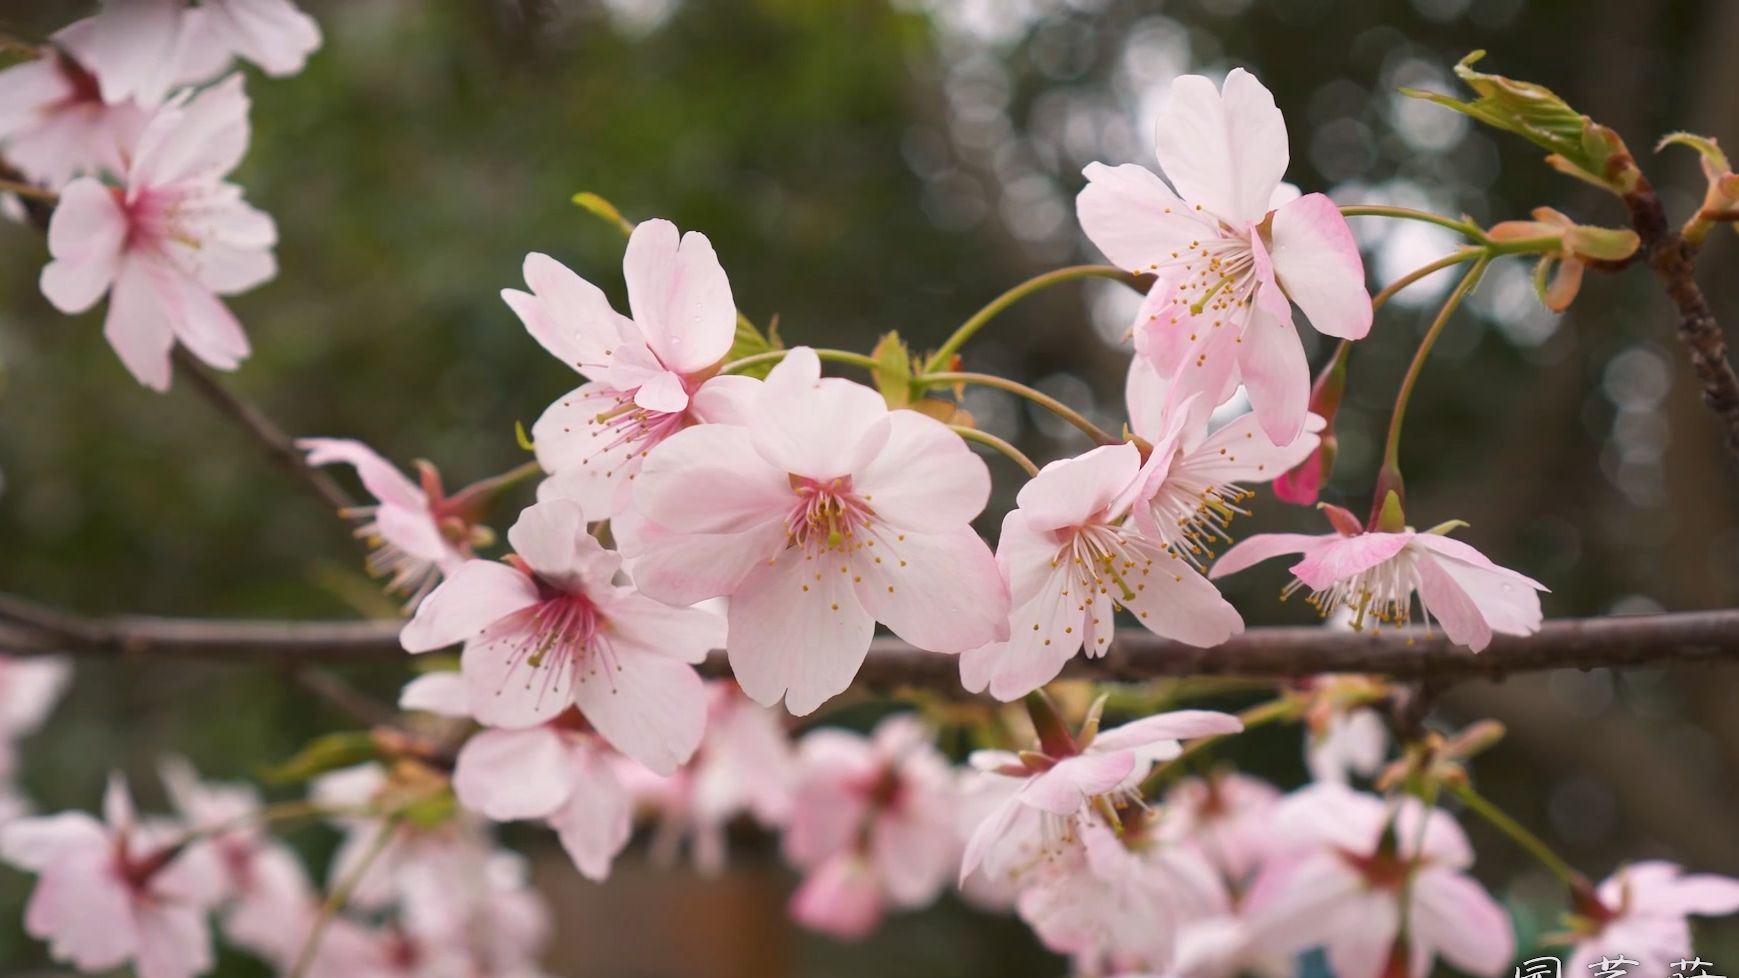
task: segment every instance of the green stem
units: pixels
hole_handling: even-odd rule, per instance
[[[1450,791],[1477,815],[1512,839],[1567,885],[1574,886],[1580,875],[1543,841],[1505,812],[1474,790],[1470,785],[1449,786]]]
[[[1037,476],[1038,468],[1027,456],[1005,440],[982,430],[961,425],[951,425],[947,426],[965,440],[984,445],[997,450],[1015,462],[1030,476]]]
[[[349,901],[367,873],[388,847],[399,827],[397,816],[388,819],[381,826],[367,848],[348,874],[336,884],[321,906],[289,974],[289,978],[304,978],[312,964],[327,927]]]
[[[1123,439],[1111,435],[1062,402],[1033,388],[1015,381],[993,375],[968,372],[940,372],[925,374],[913,379],[914,386],[920,388],[964,384],[990,387],[1016,394],[1050,411],[1088,435],[1100,445],[1113,445],[1122,443]]]
[[[1396,400],[1387,437],[1384,458],[1384,469],[1399,472],[1398,456],[1404,417],[1413,391],[1429,354],[1457,307],[1479,282],[1491,259],[1489,254],[1482,254],[1461,280],[1440,310],[1421,342],[1402,381]]]
[[[820,348],[813,350],[820,360],[848,364],[874,371],[882,369],[883,365],[872,357],[848,351]],[[717,371],[720,375],[736,373],[753,366],[780,362],[790,350],[774,350],[748,356],[725,364]]]
[[[1416,221],[1440,226],[1457,232],[1481,244],[1487,243],[1488,239],[1483,230],[1470,221],[1455,219],[1411,208],[1381,205],[1352,205],[1339,208],[1343,217],[1384,217]]]
[[[925,366],[925,373],[937,371],[947,368],[953,356],[988,322],[1023,298],[1051,286],[1067,282],[1092,278],[1104,278],[1121,280],[1133,285],[1136,276],[1119,268],[1103,265],[1082,265],[1062,268],[1034,277],[1011,288],[992,301],[959,326],[929,358]]]
[[[1466,262],[1481,258],[1486,252],[1476,248],[1466,248],[1407,273],[1388,285],[1373,297],[1372,304],[1373,312],[1379,309],[1397,293],[1436,272]]]
[[[1185,745],[1178,755],[1152,772],[1142,784],[1141,792],[1144,796],[1153,794],[1167,782],[1174,773],[1181,773],[1189,761],[1228,735],[1215,735],[1194,740]],[[1300,702],[1292,696],[1283,695],[1276,699],[1244,710],[1237,715],[1245,731],[1272,723],[1296,719],[1299,714]]]

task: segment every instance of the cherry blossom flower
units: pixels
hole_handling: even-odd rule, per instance
[[[322,43],[318,25],[289,0],[206,0],[195,7],[184,0],[105,0],[100,13],[73,26],[89,31],[77,53],[99,78],[103,99],[114,104],[130,99],[147,108],[158,106],[176,86],[205,80],[224,70],[236,54],[261,66],[268,74],[282,76],[300,72],[308,55]]]
[[[506,288],[501,294],[532,335],[549,352],[589,381],[547,408],[532,430],[539,461],[552,476],[550,491],[579,502],[588,514],[601,519],[613,515],[621,487],[634,477],[648,451],[674,433],[699,422],[726,420],[735,395],[754,381],[740,377],[711,377],[734,343],[736,312],[729,282],[706,235],[695,231],[682,235],[669,220],[649,220],[634,228],[623,260],[632,320],[615,313],[602,291],[546,255],[533,253],[524,261],[524,276],[531,293]]]
[[[1376,777],[1386,758],[1389,742],[1387,723],[1370,704],[1386,695],[1383,687],[1371,678],[1359,676],[1322,676],[1310,682],[1312,705],[1306,716],[1305,760],[1313,780],[1346,783],[1353,774],[1368,778]]]
[[[1249,514],[1241,505],[1255,494],[1239,483],[1262,483],[1295,466],[1317,448],[1323,419],[1309,414],[1304,431],[1288,445],[1278,447],[1261,428],[1254,413],[1245,413],[1209,433],[1209,420],[1218,395],[1182,382],[1169,382],[1143,357],[1133,359],[1125,388],[1131,430],[1153,446],[1142,466],[1132,510],[1133,524],[1149,539],[1160,541],[1201,570],[1216,549],[1233,541],[1226,531],[1234,517]]]
[[[462,974],[472,978],[533,978],[543,973],[534,964],[549,944],[553,926],[548,905],[531,884],[529,867],[523,857],[509,851],[493,852],[482,867],[483,875],[464,888],[422,888],[406,893],[401,908],[403,935],[419,945],[424,957],[454,957],[465,964],[460,972],[433,968],[425,972],[433,978],[449,974]]]
[[[237,75],[194,96],[181,96],[160,108],[145,128],[125,175],[125,188],[111,188],[89,176],[72,181],[62,191],[49,228],[48,243],[53,259],[41,272],[42,293],[63,313],[84,312],[107,294],[110,298],[104,333],[128,370],[144,385],[160,391],[170,386],[170,348],[178,341],[202,361],[221,369],[233,369],[251,350],[239,322],[217,296],[243,292],[275,276],[276,227],[269,216],[242,201],[240,188],[222,179],[239,161],[248,143],[247,100]]]
[[[407,607],[414,608],[445,574],[454,573],[471,555],[472,543],[479,538],[476,515],[464,494],[448,497],[443,492],[439,473],[428,463],[419,464],[421,485],[409,479],[367,445],[351,439],[309,438],[297,440],[297,447],[306,452],[309,465],[347,464],[354,468],[367,491],[375,497],[377,505],[346,512],[362,521],[355,534],[373,546],[366,565],[371,575],[387,578],[387,591],[407,595]]]
[[[792,349],[744,404],[744,425],[706,424],[679,431],[649,452],[633,491],[635,518],[613,524],[634,580],[647,594],[676,605],[729,595],[728,653],[736,679],[750,699],[804,715],[847,687],[864,659],[877,620],[918,648],[954,654],[1001,637],[1007,605],[1002,580],[989,549],[969,525],[988,501],[989,473],[983,461],[941,423],[911,410],[890,411],[876,390],[842,379],[821,377],[819,360],[811,349]]]
[[[1415,593],[1419,612],[1428,627],[1434,618],[1451,641],[1477,652],[1489,645],[1493,634],[1528,635],[1537,631],[1543,618],[1538,593],[1546,590],[1543,584],[1495,564],[1472,547],[1443,535],[1454,523],[1420,533],[1409,527],[1399,532],[1363,531],[1356,517],[1340,508],[1321,504],[1337,531],[1326,535],[1259,534],[1234,545],[1214,565],[1209,576],[1218,579],[1275,556],[1297,553],[1304,557],[1290,569],[1295,579],[1282,593],[1288,596],[1303,587],[1311,590],[1310,603],[1325,617],[1343,608],[1349,612],[1351,628],[1402,626],[1413,620]]]
[[[1305,352],[1293,323],[1292,304],[1297,304],[1320,333],[1351,339],[1363,338],[1373,321],[1362,264],[1353,236],[1333,202],[1321,194],[1302,195],[1281,180],[1289,160],[1286,125],[1269,91],[1242,68],[1231,71],[1220,89],[1200,75],[1177,77],[1159,117],[1157,155],[1172,187],[1141,166],[1091,164],[1084,170],[1089,182],[1076,203],[1084,232],[1117,266],[1158,277],[1136,322],[1138,347],[1167,375],[1183,365],[1233,358],[1261,425],[1276,445],[1290,445],[1304,428],[1310,381]]]
[[[10,778],[16,771],[15,741],[39,729],[72,679],[72,663],[60,657],[0,657],[0,781]]]
[[[1405,796],[1397,806],[1336,784],[1317,784],[1301,790],[1283,802],[1276,818],[1277,836],[1294,851],[1268,862],[1248,894],[1249,918],[1260,942],[1279,951],[1325,947],[1331,971],[1339,978],[1379,978],[1396,975],[1425,978],[1436,956],[1469,975],[1492,976],[1509,969],[1516,945],[1506,913],[1466,872],[1473,855],[1464,833],[1449,815]]]
[[[1161,636],[1196,646],[1212,646],[1243,630],[1241,617],[1206,579],[1163,542],[1135,531],[1128,517],[1132,503],[1143,488],[1140,451],[1127,443],[1095,449],[1081,456],[1052,462],[1018,492],[1016,509],[1005,516],[996,559],[1007,580],[1012,601],[1006,640],[973,650],[961,658],[962,682],[971,691],[989,690],[997,699],[1012,700],[1051,681],[1083,646],[1089,656],[1103,655],[1110,647],[1116,608],[1128,609],[1148,629]]]
[[[319,900],[295,852],[268,834],[255,819],[262,813],[258,791],[250,785],[206,783],[183,758],[169,758],[161,766],[163,780],[176,809],[187,827],[206,834],[197,844],[216,865],[222,902],[227,905],[220,922],[226,940],[282,967],[291,964],[316,913]]]
[[[80,811],[16,820],[0,829],[0,858],[39,876],[26,911],[25,928],[30,935],[49,942],[52,956],[84,971],[107,971],[130,961],[141,978],[189,978],[210,969],[214,961],[206,913],[218,898],[215,873],[190,850],[176,843],[177,831],[139,823],[124,783],[116,775],[105,794],[103,823]]]
[[[57,33],[37,58],[0,71],[0,139],[7,161],[30,179],[56,189],[78,174],[123,174],[126,169],[127,151],[135,145],[149,114],[131,102],[105,103],[97,79],[70,54],[89,38],[91,21],[86,19]]]
[[[1240,773],[1214,772],[1204,777],[1180,779],[1166,794],[1159,828],[1162,836],[1173,844],[1191,846],[1220,871],[1227,883],[1242,888],[1272,851],[1272,817],[1281,793],[1265,781]]]
[[[792,914],[800,923],[849,939],[862,938],[879,922],[884,906],[915,908],[932,903],[957,867],[960,846],[955,833],[953,771],[931,741],[931,731],[916,717],[901,714],[882,721],[869,738],[839,729],[820,729],[805,736],[799,744],[800,771],[783,846],[790,862],[809,873],[791,901]]]
[[[1178,756],[1183,739],[1236,733],[1243,728],[1237,717],[1212,711],[1186,710],[1152,715],[1111,730],[1094,732],[1095,719],[1079,739],[1041,730],[1040,750],[1015,754],[999,751],[975,751],[970,762],[984,777],[1007,780],[1018,785],[971,833],[962,862],[961,879],[967,878],[982,865],[991,876],[1017,875],[1027,868],[1032,854],[1046,855],[1073,831],[1074,824],[1098,798],[1136,802],[1135,789],[1154,764]]]
[[[475,559],[465,563],[424,600],[400,637],[407,651],[425,652],[463,641],[462,670],[469,687],[471,713],[485,724],[512,728],[533,727],[554,719],[573,705],[608,743],[654,770],[667,775],[694,753],[705,722],[705,688],[692,667],[723,642],[720,617],[708,610],[673,608],[613,582],[620,560],[588,534],[582,507],[568,500],[551,500],[527,507],[508,534],[515,553],[507,564]]]
[[[1574,938],[1572,953],[1565,965],[1565,974],[1585,975],[1594,973],[1593,962],[1618,950],[1636,962],[1632,974],[1668,974],[1679,970],[1672,963],[1693,957],[1688,916],[1725,917],[1739,912],[1739,879],[1709,874],[1685,874],[1678,865],[1653,859],[1626,866],[1598,886],[1591,899],[1580,900],[1571,919]]]

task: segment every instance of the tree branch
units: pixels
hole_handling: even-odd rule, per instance
[[[1678,313],[1677,335],[1688,351],[1696,373],[1702,385],[1704,401],[1725,426],[1728,449],[1739,458],[1739,377],[1728,359],[1724,336],[1704,295],[1695,278],[1695,247],[1668,223],[1660,197],[1645,180],[1636,190],[1623,196],[1632,226],[1642,241],[1641,251]]]
[[[1373,673],[1400,679],[1452,681],[1562,668],[1629,668],[1693,662],[1739,662],[1739,608],[1717,611],[1550,621],[1533,637],[1499,636],[1479,655],[1417,628],[1378,634],[1345,632],[1324,627],[1255,628],[1214,649],[1197,649],[1161,639],[1143,630],[1121,631],[1110,653],[1099,659],[1074,658],[1064,672],[1065,677],[1117,681],[1200,675],[1295,678],[1327,673]],[[402,660],[398,620],[310,622],[182,619],[138,616],[83,618],[0,593],[0,649],[17,654],[63,653],[127,659],[200,659],[241,664]],[[876,638],[858,681],[868,686],[921,685],[947,689],[958,683],[956,657],[920,651],[893,638]],[[714,678],[730,674],[723,654],[714,653],[701,668]]]

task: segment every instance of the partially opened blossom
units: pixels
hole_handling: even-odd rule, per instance
[[[111,104],[131,100],[150,109],[163,101],[178,86],[206,80],[224,70],[236,55],[258,64],[271,75],[286,75],[300,71],[308,55],[322,43],[318,25],[289,0],[205,0],[197,6],[185,0],[105,0],[99,13],[75,25],[88,32],[75,52],[99,78],[102,97]]]
[[[671,607],[613,582],[620,560],[587,532],[584,511],[570,500],[551,500],[528,507],[507,534],[515,552],[507,563],[474,559],[462,565],[423,601],[400,637],[407,651],[424,652],[463,642],[462,670],[469,689],[471,714],[487,725],[513,728],[536,727],[577,705],[585,720],[610,744],[655,771],[668,774],[693,754],[703,732],[706,690],[692,666],[723,642],[721,618],[709,610]]]
[[[1312,704],[1306,715],[1305,760],[1314,780],[1346,783],[1353,774],[1368,778],[1376,777],[1386,758],[1389,745],[1388,725],[1373,706],[1387,694],[1381,684],[1363,676],[1321,676],[1311,681],[1309,689]]]
[[[1240,888],[1246,885],[1255,871],[1272,852],[1272,817],[1281,792],[1268,783],[1243,773],[1215,771],[1203,777],[1181,779],[1166,794],[1159,824],[1160,834],[1171,843],[1193,848],[1219,870],[1228,884]]]
[[[0,149],[8,161],[29,179],[57,189],[76,175],[123,174],[130,151],[145,126],[149,113],[129,101],[110,104],[103,100],[97,80],[72,54],[90,34],[91,22],[86,19],[58,32],[36,58],[0,71]]]
[[[1078,216],[1087,235],[1118,267],[1157,277],[1136,323],[1137,346],[1165,374],[1224,358],[1233,359],[1262,428],[1277,445],[1289,445],[1304,428],[1310,383],[1309,367],[1290,309],[1295,303],[1320,333],[1357,340],[1368,332],[1372,319],[1362,264],[1353,236],[1334,203],[1322,194],[1299,195],[1281,181],[1289,160],[1286,125],[1269,91],[1243,69],[1233,69],[1220,89],[1201,75],[1178,76],[1157,121],[1158,158],[1172,186],[1141,166],[1091,164],[1084,170],[1089,182],[1077,200]]]
[[[1101,656],[1110,648],[1116,609],[1124,608],[1153,633],[1192,645],[1210,647],[1243,630],[1240,615],[1175,549],[1136,530],[1128,520],[1131,505],[1142,488],[1140,452],[1133,443],[1097,448],[1079,457],[1051,462],[1019,491],[1016,509],[1005,517],[995,559],[1008,582],[1011,601],[1006,640],[973,650],[961,658],[962,680],[970,691],[984,690],[1002,700],[1014,699],[1054,679],[1083,646],[1089,656]]]
[[[1323,504],[1337,530],[1326,535],[1258,534],[1233,546],[1214,565],[1209,576],[1217,579],[1279,555],[1300,554],[1303,558],[1290,569],[1295,579],[1284,591],[1287,596],[1304,587],[1312,593],[1308,600],[1324,617],[1344,609],[1354,630],[1404,625],[1413,620],[1417,594],[1419,615],[1429,625],[1434,619],[1451,641],[1477,652],[1489,645],[1493,634],[1528,635],[1538,630],[1542,620],[1539,592],[1547,590],[1541,583],[1495,564],[1472,547],[1435,530],[1420,532],[1407,528],[1398,532],[1364,531],[1351,513]]]
[[[1131,431],[1152,446],[1142,466],[1131,507],[1133,524],[1149,539],[1160,541],[1201,569],[1213,552],[1232,541],[1226,530],[1234,517],[1249,514],[1242,506],[1255,494],[1242,484],[1265,482],[1298,464],[1317,448],[1323,419],[1309,414],[1305,428],[1290,444],[1278,445],[1263,430],[1254,413],[1246,413],[1209,432],[1209,421],[1217,401],[1214,393],[1175,378],[1168,380],[1144,357],[1133,359],[1125,388]]]
[[[40,727],[63,694],[72,677],[72,664],[61,657],[32,657],[20,658],[0,656],[0,780],[8,779],[14,774],[16,766],[15,742],[20,738],[34,732]]]
[[[372,546],[367,568],[372,575],[387,578],[387,590],[405,595],[413,608],[443,575],[453,573],[470,557],[472,544],[477,537],[476,513],[469,511],[463,496],[448,497],[443,492],[438,471],[425,463],[420,466],[421,485],[412,481],[367,445],[351,439],[310,438],[297,440],[297,447],[306,452],[309,465],[347,464],[352,467],[377,504],[346,512],[361,520],[355,534]]]
[[[911,410],[890,411],[876,390],[840,378],[821,378],[819,360],[810,348],[793,348],[744,404],[743,424],[703,424],[674,434],[649,453],[633,490],[634,518],[614,524],[633,579],[649,595],[678,605],[729,595],[728,650],[735,678],[747,695],[766,706],[783,700],[792,714],[805,715],[849,685],[866,655],[877,620],[920,649],[957,654],[1003,636],[1007,607],[1003,584],[990,550],[969,525],[988,501],[988,467],[946,425]]]
[[[635,476],[647,451],[677,431],[699,422],[723,420],[737,391],[754,383],[746,377],[712,377],[735,341],[736,311],[729,283],[707,236],[696,231],[683,234],[668,220],[649,220],[635,226],[623,260],[632,319],[617,314],[602,291],[545,254],[532,253],[523,264],[529,293],[506,288],[501,294],[540,345],[589,381],[552,404],[531,430],[540,463],[552,476],[551,491],[579,502],[596,520],[613,515],[621,489]]]
[[[62,312],[78,314],[109,295],[104,334],[129,371],[144,385],[160,391],[170,386],[170,350],[178,341],[200,360],[220,369],[233,369],[251,350],[239,322],[218,297],[248,290],[275,276],[276,229],[271,217],[243,202],[240,188],[222,179],[238,164],[249,142],[248,101],[237,75],[193,96],[180,96],[158,109],[140,136],[120,187],[111,187],[88,176],[72,181],[62,191],[49,228],[48,243],[53,260],[41,271],[41,291]]]
[[[1494,976],[1510,968],[1516,945],[1507,914],[1466,872],[1474,857],[1463,831],[1449,815],[1405,796],[1396,804],[1334,784],[1316,784],[1286,799],[1276,819],[1276,837],[1293,851],[1268,862],[1248,894],[1248,917],[1260,942],[1279,951],[1323,947],[1336,978],[1426,978],[1438,957],[1471,976]]]
[[[787,858],[807,874],[792,901],[792,913],[800,923],[850,940],[867,935],[888,906],[914,908],[930,904],[957,871],[960,850],[954,824],[954,776],[944,756],[934,747],[931,731],[913,715],[897,715],[882,721],[869,738],[842,730],[824,729],[807,734],[799,744],[800,771],[784,841]]]
[[[1073,823],[1086,813],[1096,798],[1135,801],[1133,791],[1155,763],[1175,758],[1182,750],[1180,740],[1233,733],[1243,729],[1238,718],[1214,711],[1186,710],[1157,714],[1078,740],[1049,734],[1038,749],[1017,754],[999,751],[976,751],[970,761],[983,777],[1006,780],[1017,785],[980,823],[967,842],[960,873],[963,880],[981,867],[992,876],[1019,875],[1035,852],[1042,856],[1052,843],[1071,834]]]
[[[111,780],[104,801],[104,822],[80,812],[15,820],[0,829],[0,858],[39,876],[25,913],[24,926],[29,935],[49,942],[51,956],[84,971],[106,971],[130,962],[141,978],[191,978],[212,968],[213,954],[207,914],[219,896],[215,875],[196,853],[179,844],[180,832],[139,822],[124,783],[117,777]]]
[[[1694,957],[1688,916],[1725,917],[1739,913],[1739,879],[1709,874],[1687,874],[1674,863],[1652,860],[1628,865],[1600,884],[1590,898],[1579,900],[1571,920],[1574,947],[1565,965],[1565,974],[1594,975],[1593,962],[1620,951],[1634,962],[1632,974],[1669,974],[1681,971],[1674,963]]]

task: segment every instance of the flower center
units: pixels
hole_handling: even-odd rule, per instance
[[[616,463],[608,475],[613,475],[647,453],[660,442],[688,426],[690,421],[687,411],[673,412],[654,411],[640,406],[634,402],[635,390],[610,392],[602,397],[607,400],[607,407],[586,421],[590,438],[606,440],[593,455],[606,455],[623,446],[630,446],[632,450]],[[593,458],[589,457],[580,464],[589,464]]]
[[[1337,580],[1326,589],[1313,591],[1306,600],[1324,619],[1342,608],[1350,614],[1349,626],[1356,631],[1363,631],[1367,624],[1375,632],[1386,626],[1394,628],[1402,627],[1413,621],[1413,597],[1421,582],[1411,549],[1404,548],[1393,557],[1356,574]],[[1295,579],[1282,590],[1281,599],[1285,600],[1307,585]],[[1428,630],[1433,622],[1421,603],[1420,615]]]
[[[1191,473],[1186,459],[1179,457],[1173,464],[1173,468],[1148,502],[1164,544],[1187,559],[1197,570],[1203,570],[1221,545],[1233,543],[1233,538],[1226,532],[1235,517],[1252,515],[1240,505],[1254,496],[1253,492],[1231,483],[1222,482]]]
[[[1258,281],[1253,250],[1248,235],[1225,231],[1223,237],[1204,241],[1194,239],[1187,247],[1172,251],[1170,260],[1151,264],[1142,272],[1159,275],[1172,282],[1171,308],[1153,315],[1161,326],[1191,329],[1190,342],[1199,340],[1199,319],[1207,318],[1209,328],[1218,329],[1228,324],[1241,329],[1244,322],[1244,311],[1253,303]]]
[[[558,590],[539,580],[538,585],[544,600],[512,617],[488,642],[490,649],[506,657],[503,684],[523,675],[527,689],[539,688],[538,702],[551,689],[566,690],[602,676],[613,677],[615,655],[606,622],[595,604],[583,593]]]
[[[874,543],[866,532],[875,520],[875,514],[867,499],[854,494],[851,476],[822,480],[792,475],[789,480],[795,499],[786,518],[788,544],[813,556],[831,551],[847,554]]]
[[[1108,595],[1116,606],[1132,603],[1147,584],[1141,579],[1148,575],[1155,560],[1155,549],[1125,535],[1120,527],[1101,522],[1085,524],[1077,529],[1061,557],[1071,562],[1074,585],[1090,600],[1095,593]]]

